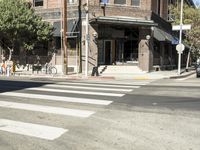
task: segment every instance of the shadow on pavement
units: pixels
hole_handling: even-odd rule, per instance
[[[39,87],[43,86],[47,84],[51,84],[52,83],[44,82],[39,82],[23,81],[18,81],[4,80],[0,80],[0,93],[14,91],[22,90],[28,88]]]

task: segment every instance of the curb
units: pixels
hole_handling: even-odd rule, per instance
[[[168,79],[174,79],[183,78],[187,77],[196,73],[196,71],[193,71],[184,75],[179,75],[168,77]]]
[[[9,77],[13,76],[11,77],[23,77],[34,78],[45,79],[43,78],[52,79],[57,79],[72,80],[113,80],[117,79],[113,76],[89,76],[88,74],[88,77],[83,76],[69,75],[61,76],[63,75],[58,76],[60,75],[54,75],[56,76],[51,75],[37,74],[28,74],[22,73],[18,73],[10,76]]]

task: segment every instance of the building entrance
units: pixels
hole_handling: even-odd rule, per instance
[[[112,41],[108,40],[106,40],[105,42],[104,40],[104,44],[105,58],[105,64],[107,65],[112,64],[112,43],[111,45]]]
[[[109,27],[111,28],[106,27],[104,29],[100,28],[99,33],[99,38],[100,38],[99,42],[100,46],[99,44],[98,58],[99,64],[109,65],[112,64],[116,64],[129,63],[133,62],[138,61],[138,49],[139,33],[139,29],[135,28],[131,28]]]

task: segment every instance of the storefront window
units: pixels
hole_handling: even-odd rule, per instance
[[[114,0],[114,4],[126,4],[126,0]]]

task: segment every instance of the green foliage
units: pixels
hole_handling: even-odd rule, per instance
[[[51,39],[52,38],[52,34],[53,28],[49,23],[43,21],[42,18],[36,15],[31,7],[31,4],[27,2],[24,0],[0,0],[0,31],[1,37],[2,37],[10,42],[9,47],[10,48],[15,49],[15,43],[16,43],[22,47],[27,50],[32,50],[34,47],[38,42],[47,41]]]
[[[200,46],[200,9],[198,8],[189,7],[188,5],[184,5],[183,14],[183,24],[191,24],[192,26],[191,30],[188,30],[184,31],[184,32],[186,36],[185,42],[190,45],[193,45],[193,53],[198,57],[200,56],[200,50],[199,52]],[[175,15],[175,21],[172,23],[176,25],[180,24],[180,6],[170,6],[171,13],[174,17]],[[199,56],[197,56],[198,54]]]

